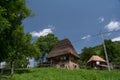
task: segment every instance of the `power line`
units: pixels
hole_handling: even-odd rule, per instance
[[[115,30],[117,31],[114,31],[102,32],[102,35],[110,33],[115,33],[120,31],[120,30]],[[82,38],[80,38],[80,39],[72,41],[72,44],[77,45],[75,44],[79,42],[82,41]],[[100,37],[101,35],[101,33],[97,33],[99,34],[92,35],[91,34],[89,38],[96,37]],[[88,39],[88,41],[92,41],[90,40]],[[96,41],[92,42],[93,43]],[[102,40],[102,42],[103,42],[103,41]]]
[[[114,31],[102,32],[102,34],[113,33],[119,32],[120,30],[115,30],[117,31]],[[97,37],[101,35],[101,33],[97,33],[99,34],[92,35],[88,38],[94,37]],[[80,41],[81,39],[77,40],[76,40],[71,43],[76,43]]]

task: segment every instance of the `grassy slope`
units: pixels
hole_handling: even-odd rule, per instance
[[[24,69],[20,70],[20,69],[16,71],[16,72],[13,78],[8,77],[4,77],[1,79],[0,80],[120,80],[120,72],[118,71],[111,71],[111,72],[100,70],[102,71],[96,70],[68,70],[64,69],[48,68],[38,68],[34,69]]]

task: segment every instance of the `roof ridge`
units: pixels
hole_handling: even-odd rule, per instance
[[[64,39],[60,41],[58,41],[58,44],[57,42],[53,49],[49,52],[48,57],[54,57],[59,55],[70,54],[71,54],[76,57],[79,58],[79,57],[74,48],[69,40],[70,39]],[[56,55],[56,53],[57,53],[57,54]]]

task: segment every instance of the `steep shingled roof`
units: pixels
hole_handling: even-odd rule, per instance
[[[68,39],[63,39],[65,40],[58,41],[58,42],[48,55],[48,58],[59,56],[67,54],[70,54],[76,57],[77,58],[79,58],[78,54],[76,52],[71,43]]]

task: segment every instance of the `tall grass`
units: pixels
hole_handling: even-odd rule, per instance
[[[64,69],[50,68],[37,68],[33,69],[18,69],[14,72],[16,72],[14,76],[12,78],[8,76],[6,77],[3,76],[1,79],[2,80],[120,80],[120,71],[111,71],[109,72],[105,70],[82,70],[84,69],[80,70],[82,69],[78,70],[68,70]]]

